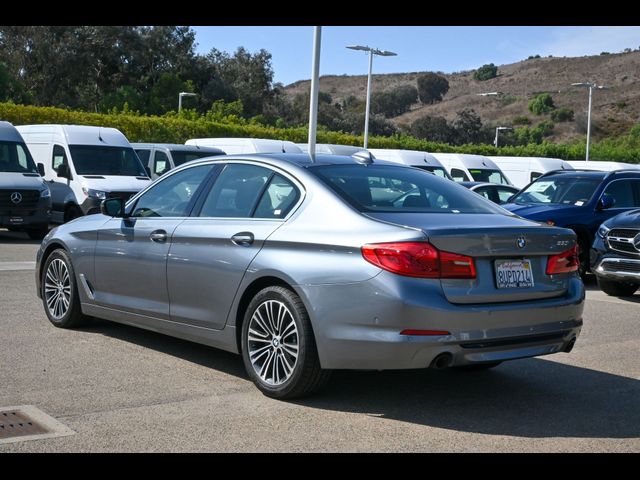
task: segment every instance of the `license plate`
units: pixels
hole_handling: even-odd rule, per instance
[[[11,224],[22,224],[24,221],[25,220],[21,217],[11,217],[10,216],[9,221]]]
[[[534,280],[530,260],[526,259],[521,259],[517,260],[496,260],[495,265],[497,289],[510,288],[530,288],[534,286]]]

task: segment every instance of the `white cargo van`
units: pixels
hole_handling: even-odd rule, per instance
[[[171,144],[133,143],[132,146],[151,177],[154,180],[175,167],[196,159],[213,156],[223,155],[226,153],[218,148],[179,144]]]
[[[20,134],[12,124],[4,121],[0,121],[0,227],[5,227],[12,231],[24,231],[33,239],[42,239],[47,233],[50,220],[51,200],[50,192],[41,175],[43,167],[37,167],[31,155]]]
[[[512,185],[512,184],[496,164],[487,157],[481,155],[450,153],[436,153],[432,153],[444,166],[453,179],[458,182],[467,181],[471,181],[492,183]]]
[[[316,153],[320,154],[341,155],[350,156],[357,152],[370,150],[363,147],[353,146],[349,145],[329,144],[316,144]],[[308,143],[295,143],[304,153],[308,153]]]
[[[581,169],[601,171],[612,171],[617,170],[636,169],[640,169],[640,165],[621,162],[607,161],[586,161],[569,161],[568,163],[575,169]]]
[[[501,156],[490,156],[489,158],[500,167],[502,171],[514,185],[519,188],[523,188],[548,171],[557,170],[570,170],[574,169],[568,162],[561,159],[541,157],[523,157]]]
[[[138,157],[124,135],[118,129],[93,126],[63,125],[26,125],[17,127],[36,162],[44,166],[44,178],[51,192],[52,200],[52,221],[58,223],[66,222],[80,216],[100,212],[100,202],[107,198],[120,197],[126,200],[150,183],[150,179]]]
[[[268,153],[303,153],[301,149],[294,143],[290,141],[286,141],[269,139],[245,138],[197,138],[195,139],[190,139],[185,142],[186,145],[194,145],[204,147],[213,147],[221,149],[227,154]]]
[[[376,158],[418,168],[426,170],[449,180],[453,180],[441,162],[433,155],[423,151],[396,149],[368,149]]]

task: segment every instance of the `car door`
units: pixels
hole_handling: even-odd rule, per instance
[[[57,170],[61,165],[65,165],[70,168],[68,157],[65,149],[62,145],[54,144],[52,148],[51,164],[52,172],[52,176],[47,183],[51,193],[52,205],[52,221],[60,223],[64,222],[64,212],[66,203],[71,200],[76,201],[75,196],[71,188],[69,179],[57,176]]]
[[[168,258],[167,269],[171,321],[213,329],[223,329],[230,307],[247,268],[264,244],[265,240],[282,224],[285,218],[300,198],[301,190],[290,178],[267,167],[238,162],[228,163],[195,208],[193,214],[176,228]]]
[[[166,280],[166,262],[174,230],[189,214],[202,187],[217,168],[212,163],[182,170],[161,180],[140,196],[133,204],[127,205],[128,218],[111,218],[98,230],[93,283],[95,300],[98,304],[116,309],[164,319],[169,318],[169,302]]]

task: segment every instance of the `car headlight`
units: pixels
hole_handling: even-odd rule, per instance
[[[597,233],[597,234],[599,237],[604,239],[610,230],[607,226],[603,225],[601,225],[598,230]]]
[[[51,197],[51,193],[48,187],[45,187],[44,189],[40,191],[40,198],[49,198]]]
[[[107,197],[107,192],[83,187],[83,192],[87,197],[91,197],[96,198],[101,200],[105,200]]]

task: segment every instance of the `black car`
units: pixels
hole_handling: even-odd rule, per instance
[[[615,296],[631,296],[640,288],[640,208],[620,214],[604,222],[599,228],[591,250],[591,270],[596,275],[599,287],[606,293]]]
[[[504,204],[515,194],[519,192],[518,188],[510,185],[490,183],[486,182],[460,182],[460,184],[497,204]]]

